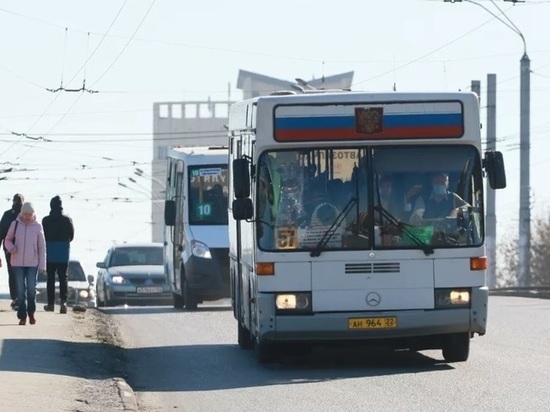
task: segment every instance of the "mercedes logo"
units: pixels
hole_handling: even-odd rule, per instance
[[[375,306],[379,305],[381,301],[381,297],[378,293],[374,292],[371,292],[366,295],[366,303],[370,306]]]

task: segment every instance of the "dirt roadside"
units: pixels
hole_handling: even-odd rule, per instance
[[[35,315],[37,320],[36,325],[18,326],[15,313],[10,309],[8,300],[0,299],[0,383],[0,395],[2,409],[16,412],[33,410],[48,411],[96,412],[137,411],[137,405],[133,391],[125,382],[126,361],[117,329],[110,317],[95,309],[89,309],[83,313],[70,311],[67,315],[44,312],[40,305]]]

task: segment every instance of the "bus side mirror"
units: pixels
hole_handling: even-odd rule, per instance
[[[168,226],[173,226],[175,225],[176,215],[176,204],[174,200],[166,200],[165,204],[164,213],[164,217],[165,225]]]
[[[252,218],[253,214],[253,209],[252,200],[249,198],[242,198],[233,200],[232,204],[232,208],[233,218],[236,220],[247,220]]]
[[[489,184],[492,189],[501,189],[506,187],[506,179],[503,156],[501,152],[495,151],[486,151],[485,154],[485,158],[483,164],[488,176]]]
[[[234,159],[232,164],[233,172],[233,188],[236,199],[242,199],[250,197],[250,165],[247,159],[242,158],[240,159]]]

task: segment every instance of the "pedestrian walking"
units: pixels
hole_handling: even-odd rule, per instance
[[[4,240],[11,224],[17,217],[21,211],[21,207],[24,201],[24,196],[18,193],[13,196],[12,207],[4,212],[0,220],[0,242],[3,242],[3,246],[8,274],[8,278],[9,290],[11,301],[10,305],[13,310],[17,310],[17,296],[15,275],[14,275],[10,260],[10,254],[6,247],[5,241]]]
[[[54,196],[50,202],[50,214],[42,219],[46,244],[47,256],[46,268],[47,272],[47,295],[48,303],[44,308],[45,311],[55,311],[55,292],[56,272],[59,282],[60,304],[60,313],[67,313],[68,278],[67,274],[70,251],[70,243],[74,237],[74,228],[72,219],[63,213],[62,201],[59,196]]]
[[[22,204],[20,213],[10,226],[4,241],[6,247],[10,253],[11,265],[16,279],[17,301],[17,316],[19,320],[19,325],[26,325],[27,314],[31,325],[35,325],[36,321],[34,314],[36,310],[36,283],[38,270],[43,274],[46,270],[46,252],[44,235],[41,224],[37,221],[33,205],[29,201]]]

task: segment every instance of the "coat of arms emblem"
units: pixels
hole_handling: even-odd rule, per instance
[[[360,134],[371,134],[378,133],[383,131],[383,108],[355,108],[356,132]]]

